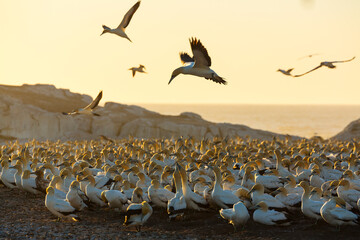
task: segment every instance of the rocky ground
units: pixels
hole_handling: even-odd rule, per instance
[[[143,227],[141,233],[137,233],[133,228],[125,228],[122,224],[124,220],[124,216],[108,209],[99,209],[87,210],[78,214],[82,221],[78,222],[58,221],[46,208],[44,204],[44,196],[36,196],[22,192],[16,189],[12,190],[0,185],[0,239],[221,239],[335,239],[359,239],[360,227],[342,227],[340,231],[323,222],[314,225],[314,221],[305,218],[301,215],[295,219],[291,226],[283,227],[269,227],[255,223],[250,220],[244,228],[234,233],[233,227],[220,217],[218,212],[213,212],[189,213],[188,218],[180,222],[168,222],[165,212],[160,210],[155,210],[154,213]]]

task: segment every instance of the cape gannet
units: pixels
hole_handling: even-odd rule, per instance
[[[71,206],[70,203],[63,199],[56,198],[54,192],[54,188],[52,187],[48,187],[46,192],[47,192],[45,199],[45,205],[51,213],[60,218],[69,218],[75,221],[78,221],[79,219],[76,214],[72,214],[76,209]]]
[[[137,231],[140,231],[142,226],[149,218],[152,215],[153,211],[152,207],[145,201],[141,202],[143,203],[134,203],[129,205],[126,211],[126,213],[124,225],[127,226],[135,226]]]
[[[222,218],[223,218],[229,221],[229,223],[233,225],[235,231],[236,231],[236,227],[240,225],[245,225],[245,223],[249,220],[250,216],[248,211],[245,205],[240,201],[233,205],[233,208],[226,209],[222,209],[219,211]]]
[[[102,91],[100,91],[96,98],[88,105],[87,106],[83,108],[78,110],[74,110],[73,112],[67,113],[63,112],[64,115],[71,115],[82,114],[100,116],[99,114],[93,112],[93,111],[98,105],[102,97]]]
[[[342,63],[351,61],[355,59],[355,55],[354,57],[348,60],[338,61],[325,61],[320,63],[320,65],[310,70],[309,71],[299,75],[294,75],[294,77],[300,77],[307,74],[320,68],[324,66],[330,68],[336,68],[335,63]]]
[[[336,197],[330,199],[321,207],[320,212],[323,219],[328,223],[335,226],[348,225],[352,225],[356,226],[357,224],[356,219],[357,221],[358,216],[350,211],[345,209],[345,202],[343,199]],[[342,206],[340,207],[336,207],[336,205]]]
[[[253,216],[253,220],[262,224],[269,225],[277,225],[284,226],[291,225],[289,221],[286,217],[284,213],[273,210],[269,210],[267,205],[265,202],[261,202],[256,205],[257,209],[254,211]]]
[[[141,1],[138,1],[124,16],[122,21],[118,27],[114,29],[112,29],[104,25],[102,26],[104,30],[103,31],[101,34],[101,35],[105,33],[112,33],[124,38],[128,39],[131,43],[132,42],[125,32],[126,28],[129,24],[134,14],[137,10],[139,8],[140,4]]]
[[[175,183],[176,191],[175,196],[171,199],[168,202],[167,207],[167,211],[170,219],[173,219],[178,217],[182,217],[186,208],[186,201],[183,193],[181,180],[181,176],[179,170],[177,166],[175,166],[175,170],[173,174],[173,178]]]
[[[206,49],[199,40],[195,38],[189,39],[191,47],[193,53],[193,57],[191,57],[186,53],[180,53],[180,58],[183,63],[187,63],[189,64],[178,68],[173,71],[171,78],[168,84],[170,84],[172,80],[180,74],[188,74],[196,76],[203,77],[206,79],[211,80],[217,83],[222,84],[228,84],[223,78],[218,75],[210,68],[211,64],[211,59]]]
[[[79,193],[81,191],[79,182],[75,180],[75,181],[72,182],[66,195],[66,199],[70,204],[73,207],[77,210],[80,211],[88,207],[84,202]]]
[[[134,77],[136,73],[137,72],[144,73],[148,73],[143,70],[146,69],[145,66],[140,64],[139,67],[133,67],[128,69],[132,71],[132,76]]]

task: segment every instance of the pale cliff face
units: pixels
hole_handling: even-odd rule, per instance
[[[236,125],[223,123],[217,124],[206,121],[197,114],[189,113],[184,113],[177,116],[168,116],[159,114],[134,105],[127,105],[110,102],[104,104],[104,107],[97,107],[94,111],[101,116],[85,116],[81,115],[69,116],[62,115],[62,112],[68,112],[85,106],[92,101],[91,97],[71,92],[66,89],[58,89],[51,85],[34,85],[12,86],[0,85],[0,140],[19,139],[57,140],[96,139],[103,135],[112,138],[125,138],[129,136],[144,138],[153,138],[191,136],[200,139],[204,137],[209,138],[216,136],[239,136],[244,137],[248,135],[255,138],[270,139],[274,136],[281,136],[276,134],[264,131],[252,129],[243,125]]]

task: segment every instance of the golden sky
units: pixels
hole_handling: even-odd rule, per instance
[[[0,83],[13,85],[45,83],[87,94],[95,97],[101,88],[104,92],[103,102],[110,101],[125,103],[235,103],[270,104],[360,104],[360,0],[314,0],[313,4],[299,0],[143,0],[126,30],[133,43],[112,34],[101,35],[103,23],[110,27],[117,27],[124,15],[137,0],[15,0],[0,0]],[[188,38],[193,36],[199,38],[207,49],[212,60],[212,69],[229,82],[226,87],[198,77],[181,74],[168,85],[172,71],[181,65],[179,58],[179,51],[191,52]],[[318,65],[322,61],[343,60],[358,56],[354,61],[341,64],[335,69],[322,68],[300,78],[290,78],[275,71],[279,68],[294,68],[294,74],[302,73]],[[128,68],[139,64],[146,65],[148,74],[139,74],[133,79]],[[316,53],[320,54],[312,58],[297,60],[302,56]]]

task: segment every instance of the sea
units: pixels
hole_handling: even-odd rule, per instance
[[[313,136],[320,136],[324,138],[329,138],[335,135],[341,131],[351,122],[360,118],[360,105],[262,105],[240,104],[136,104],[149,110],[168,115],[178,115],[183,112],[191,112],[199,114],[204,119],[212,122],[221,123],[228,123],[245,125],[254,129],[258,129],[265,130],[277,133],[294,135],[309,138]]]

